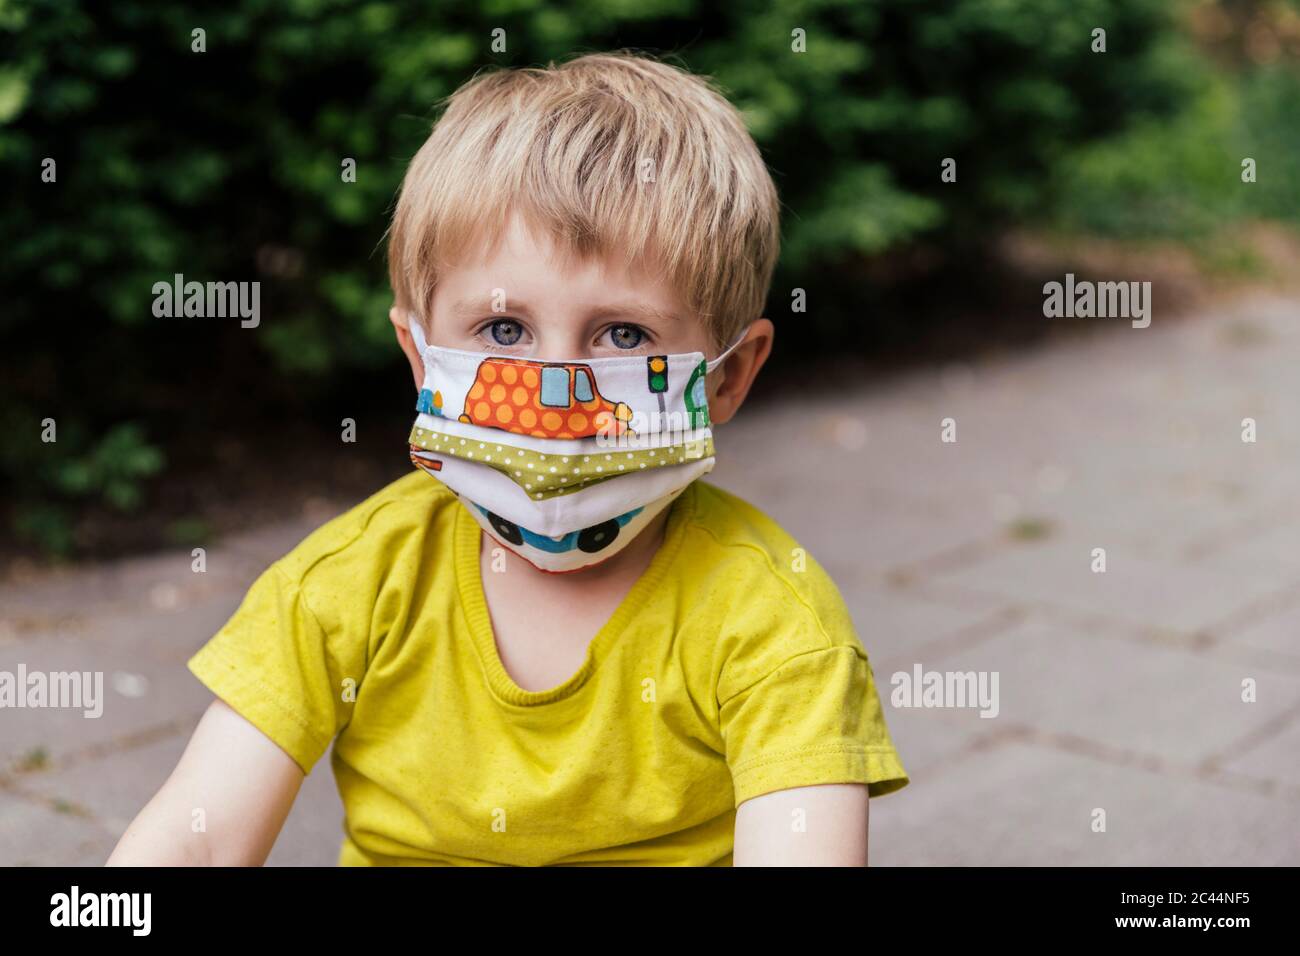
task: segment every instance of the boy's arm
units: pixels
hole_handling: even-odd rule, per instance
[[[267,858],[305,777],[297,763],[251,723],[218,698],[206,710],[173,773],[125,831],[107,862],[107,866],[262,865]]]
[[[766,793],[742,802],[736,811],[733,866],[867,866],[868,788],[865,784],[827,784],[793,788]]]

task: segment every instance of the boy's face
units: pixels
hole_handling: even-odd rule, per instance
[[[672,287],[648,269],[634,269],[614,259],[568,262],[556,254],[548,237],[536,235],[516,217],[494,250],[445,272],[436,291],[431,319],[426,325],[430,345],[473,351],[487,351],[539,360],[558,360],[701,352],[711,359],[718,353],[703,322],[691,314]],[[711,420],[718,425],[734,415],[771,348],[772,324],[764,318],[753,322],[743,343],[706,381]],[[424,368],[407,327],[407,316],[394,309],[390,314],[401,345],[410,362],[417,391],[423,383]]]

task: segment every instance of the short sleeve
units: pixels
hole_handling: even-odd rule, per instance
[[[338,661],[300,587],[275,563],[255,581],[231,619],[186,663],[189,670],[208,688],[284,750],[307,774],[351,716],[347,687],[360,685],[359,665]]]
[[[909,782],[889,734],[866,654],[857,647],[841,644],[799,653],[783,662],[772,671],[719,706],[727,762],[733,777],[736,804],[768,792],[804,786],[838,783],[864,783],[873,798],[900,789]]]

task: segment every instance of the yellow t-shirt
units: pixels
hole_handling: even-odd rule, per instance
[[[735,810],[742,801],[775,790],[822,783],[866,783],[872,797],[895,791],[909,782],[887,730],[868,659],[834,583],[811,558],[796,572],[796,543],[757,508],[698,480],[673,503],[662,547],[608,622],[591,640],[584,665],[567,682],[545,691],[527,691],[515,685],[500,661],[481,584],[478,526],[449,490],[420,471],[411,473],[315,531],[260,576],[228,623],[187,662],[192,673],[309,771],[334,741],[332,764],[346,815],[340,865],[523,864],[731,865]]]

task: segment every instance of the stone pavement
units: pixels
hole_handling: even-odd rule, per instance
[[[913,783],[872,805],[873,865],[1300,864],[1300,563],[1293,554],[1300,534],[1300,302],[1261,296],[1139,331],[1109,319],[1110,328],[1033,353],[982,360],[809,395],[796,382],[718,433],[719,465],[711,479],[761,506],[792,532],[838,581],[871,658],[889,724]],[[98,864],[172,768],[209,697],[183,663],[225,620],[257,573],[331,513],[317,509],[285,523],[228,539],[209,550],[207,574],[192,574],[188,552],[167,553],[0,587],[0,670],[103,670],[109,703],[98,721],[62,711],[0,710],[0,864]],[[326,759],[311,773],[269,863],[333,864],[342,815]],[[997,674],[998,714],[985,719],[973,708],[892,706],[892,676],[923,672]],[[1258,441],[1241,441],[1243,418],[1257,421]],[[956,442],[940,441],[945,418],[955,419]],[[1096,548],[1105,548],[1106,572],[1093,572]]]

